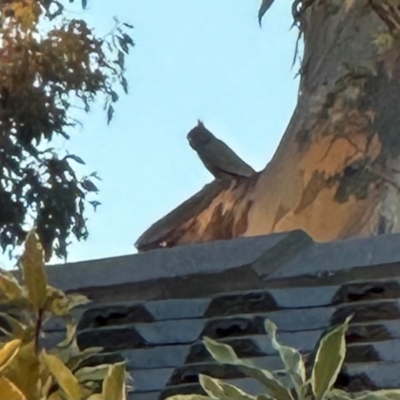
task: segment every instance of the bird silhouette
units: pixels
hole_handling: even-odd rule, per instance
[[[214,136],[209,130],[205,128],[204,124],[199,119],[198,125],[189,132],[187,136],[190,145],[197,153],[200,159],[211,174],[218,180],[229,180],[240,177],[249,177],[256,173],[256,171],[246,163],[231,149],[222,141]]]

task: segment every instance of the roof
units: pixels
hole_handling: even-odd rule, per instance
[[[199,392],[198,372],[230,380],[250,391],[258,390],[254,382],[245,378],[234,368],[214,364],[201,343],[202,336],[208,336],[231,344],[240,357],[250,358],[261,366],[272,368],[281,368],[280,362],[264,333],[263,322],[267,317],[277,324],[279,341],[298,348],[305,353],[311,352],[324,330],[336,323],[342,322],[348,314],[355,312],[347,337],[348,347],[346,365],[337,384],[350,390],[379,387],[400,387],[400,307],[400,234],[325,243],[314,243],[303,231],[294,232],[238,239],[149,251],[141,254],[48,267],[49,281],[64,290],[83,293],[94,301],[78,311],[81,316],[78,340],[81,347],[104,346],[104,355],[93,362],[126,358],[128,368],[132,373],[135,389],[130,398],[136,400],[157,400],[173,394]],[[47,328],[53,338],[61,337],[63,326],[56,321]]]

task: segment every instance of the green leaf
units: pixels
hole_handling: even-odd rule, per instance
[[[107,123],[109,124],[111,121],[113,117],[114,113],[114,109],[112,105],[111,104],[108,108],[107,115]]]
[[[262,0],[261,6],[260,6],[258,14],[258,20],[260,27],[261,25],[262,19],[265,14],[272,5],[274,2],[274,0]]]
[[[0,317],[1,317],[6,321],[10,328],[10,331],[0,326],[0,330],[8,336],[13,336],[11,337],[16,338],[20,339],[23,338],[27,328],[27,326],[11,315],[7,313],[3,312],[0,312]]]
[[[117,102],[119,97],[118,98],[118,94],[114,91],[112,91],[110,92],[111,98],[113,103]]]
[[[218,362],[222,364],[231,364],[235,365],[239,362],[240,364],[241,360],[237,356],[235,352],[231,346],[218,342],[208,337],[204,337],[203,342],[206,348],[213,358]]]
[[[302,388],[305,383],[306,379],[306,373],[305,366],[302,355],[297,349],[287,346],[281,345],[278,341],[276,337],[277,328],[275,324],[270,320],[266,320],[264,324],[265,329],[271,337],[271,342],[274,349],[278,351],[281,358],[285,366],[287,372],[290,376],[297,393],[300,398],[301,396],[301,392]]]
[[[64,157],[64,159],[68,159],[69,158],[73,160],[82,165],[86,165],[85,164],[84,160],[80,157],[76,155],[72,154],[68,154],[68,155]]]
[[[21,346],[21,340],[17,339],[13,339],[15,340],[10,341],[3,345],[3,346],[0,350],[0,371],[7,367],[17,354]]]
[[[82,187],[89,192],[97,192],[99,191],[97,187],[95,186],[93,182],[88,179],[86,179],[81,182]]]
[[[400,389],[385,389],[383,390],[371,391],[367,391],[353,394],[353,396],[352,396],[354,400],[400,400]]]
[[[89,205],[90,203],[93,207],[94,211],[97,211],[97,207],[102,204],[101,203],[101,202],[94,200],[93,201],[89,201]]]
[[[0,378],[0,392],[2,396],[3,399],[12,400],[27,400],[26,396],[25,396],[19,388],[11,381],[2,375]]]
[[[96,381],[101,381],[105,379],[109,371],[109,365],[107,364],[101,364],[91,367],[84,367],[80,369],[75,372],[75,376],[78,380],[80,382],[91,381],[95,380]]]
[[[83,391],[79,384],[78,380],[59,358],[53,355],[49,354],[48,355],[43,349],[41,355],[44,364],[48,370],[68,397],[75,400],[79,400],[83,398]]]
[[[311,377],[311,383],[313,392],[315,396],[315,400],[322,400],[331,389],[337,378],[345,358],[346,349],[345,336],[350,321],[352,317],[352,315],[345,319],[344,323],[335,328],[322,338],[316,355]]]
[[[210,397],[196,394],[193,394],[189,395],[174,395],[167,398],[164,400],[208,400],[212,399]]]
[[[128,83],[126,79],[127,78],[122,77],[121,80],[121,85],[125,93],[128,94]]]
[[[108,372],[106,377],[103,382],[102,390],[102,394],[104,399],[111,400],[125,400],[125,392],[126,394],[125,385],[125,362],[121,363],[117,363],[108,366]]]
[[[135,44],[132,39],[127,33],[123,33],[122,35],[126,43],[133,47]]]
[[[6,271],[0,270],[0,302],[7,302],[12,301],[25,300],[27,294],[24,288],[19,283],[17,279],[13,275]]]
[[[76,370],[83,362],[84,361],[101,352],[104,349],[101,347],[91,347],[93,348],[88,348],[81,351],[78,349],[79,352],[77,352],[73,355],[66,361],[66,365],[72,370]]]
[[[22,266],[23,268],[24,280],[28,293],[29,300],[37,312],[42,309],[46,301],[47,289],[47,279],[44,267],[44,251],[38,236],[35,231],[31,231],[27,236],[25,243],[25,249],[21,259]]]
[[[227,383],[221,380],[210,377],[206,375],[200,374],[199,379],[200,384],[204,390],[211,398],[215,398],[221,400],[256,400],[256,398],[246,393],[240,389],[233,385]]]
[[[95,394],[91,394],[86,400],[107,400],[105,399],[104,399],[103,395],[99,393],[93,393]]]
[[[233,349],[228,345],[217,342],[209,338],[204,337],[203,342],[208,351],[217,362],[224,364],[236,365],[244,374],[257,380],[264,386],[268,393],[270,395],[274,398],[281,400],[293,400],[290,390],[285,387],[273,374],[267,370],[259,368],[247,360],[243,360],[239,359]]]
[[[268,395],[275,399],[284,400],[293,400],[293,397],[289,389],[284,386],[269,370],[261,369],[255,366],[250,366],[249,362],[244,363],[238,367],[246,376],[251,377],[259,381],[263,385],[266,390]]]
[[[102,181],[101,177],[99,176],[97,172],[92,172],[89,176],[94,178],[100,181]]]
[[[344,391],[340,389],[333,389],[328,393],[326,395],[326,399],[329,400],[353,400],[353,396],[345,391]]]

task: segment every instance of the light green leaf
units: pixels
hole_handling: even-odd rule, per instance
[[[250,363],[244,363],[238,367],[245,375],[253,378],[259,381],[264,387],[268,393],[267,394],[273,398],[281,400],[293,400],[290,390],[283,385],[269,370],[261,369],[255,366],[250,366]]]
[[[400,400],[400,389],[384,389],[386,390],[368,391],[357,393],[353,393],[353,396],[352,396],[354,400]]]
[[[11,337],[22,339],[26,331],[27,327],[27,326],[11,315],[7,313],[3,312],[0,312],[0,317],[1,317],[6,321],[9,326],[11,330],[10,332],[6,329],[0,326],[0,330],[8,336],[13,336]]]
[[[26,396],[23,393],[14,383],[2,375],[0,378],[0,392],[3,399],[12,400],[27,400]]]
[[[234,350],[228,345],[217,342],[209,338],[205,337],[203,340],[204,345],[215,360],[220,363],[234,365],[238,367],[244,374],[257,380],[264,386],[268,394],[274,398],[281,400],[294,400],[290,392],[272,373],[267,370],[258,368],[254,364],[247,360],[242,360],[238,358]]]
[[[17,339],[7,342],[0,350],[0,371],[7,367],[17,354],[21,346],[21,340]]]
[[[28,293],[29,299],[36,311],[42,309],[46,301],[47,293],[47,279],[44,267],[44,251],[38,236],[35,231],[31,231],[27,236],[25,243],[25,249],[21,259],[22,266],[23,268],[24,280]]]
[[[242,361],[237,357],[235,352],[231,346],[218,342],[208,337],[204,337],[203,342],[206,348],[213,358],[218,362],[222,364],[232,364],[236,365],[237,363]]]
[[[206,375],[199,374],[199,380],[200,384],[204,390],[211,398],[215,398],[219,400],[256,400],[256,398],[246,393],[240,389],[233,385],[227,383],[219,379],[215,379]]]
[[[190,395],[174,395],[167,398],[164,400],[211,400],[209,399],[213,400],[210,397],[196,394],[192,394]]]
[[[263,394],[259,395],[256,396],[256,400],[277,400],[267,395]]]
[[[84,361],[97,354],[101,352],[104,349],[101,347],[94,347],[90,348],[87,348],[83,350],[78,354],[70,356],[68,360],[66,361],[66,365],[72,370],[76,370],[83,362]]]
[[[0,303],[19,300],[25,300],[27,296],[26,290],[20,284],[16,278],[10,272],[6,271],[0,269]]]
[[[352,394],[350,394],[347,392],[340,389],[333,389],[326,394],[326,399],[329,400],[352,400],[353,398]]]
[[[126,400],[125,379],[125,362],[120,363],[116,363],[112,365],[109,365],[107,375],[103,382],[102,391],[102,395],[104,399],[109,400]]]
[[[44,364],[47,368],[51,374],[58,383],[68,397],[75,400],[81,400],[83,397],[83,392],[81,387],[77,379],[61,360],[55,356],[47,353],[43,349],[41,355]]]
[[[316,355],[311,377],[311,383],[313,392],[315,396],[315,400],[323,400],[326,395],[331,389],[336,380],[342,366],[345,356],[346,350],[345,335],[348,328],[349,322],[352,316],[349,316],[342,325],[338,326],[322,338]]]
[[[92,381],[101,381],[105,379],[108,373],[109,369],[109,365],[107,364],[103,364],[92,367],[84,367],[80,369],[75,372],[75,376],[78,380],[79,382]]]
[[[297,393],[300,398],[301,396],[301,389],[304,384],[306,380],[306,373],[305,366],[302,355],[297,349],[287,346],[281,345],[278,341],[276,337],[277,328],[275,324],[270,320],[266,320],[264,323],[265,330],[267,331],[271,338],[271,342],[274,349],[278,351],[281,358],[285,366],[287,372],[290,376]]]
[[[93,393],[95,394],[91,394],[86,400],[106,400],[101,393]]]

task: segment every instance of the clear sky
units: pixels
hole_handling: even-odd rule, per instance
[[[289,30],[291,23],[291,1],[276,1],[264,18],[262,30],[258,25],[257,16],[260,0],[233,1],[229,0],[88,0],[88,9],[71,16],[84,18],[102,34],[109,31],[113,25],[113,15],[135,26],[131,33],[136,45],[127,61],[127,76],[130,86],[129,96],[123,96],[117,105],[114,120],[107,127],[105,115],[97,110],[82,118],[83,128],[77,128],[70,141],[65,143],[65,149],[81,156],[86,162],[85,173],[97,171],[102,178],[98,185],[100,192],[97,198],[102,204],[96,213],[88,212],[90,236],[87,241],[70,245],[68,262],[136,253],[134,243],[140,234],[154,222],[199,190],[213,179],[186,141],[186,133],[201,119],[212,132],[230,146],[247,162],[257,170],[262,169],[271,158],[290,118],[296,103],[298,80],[294,79],[298,67],[291,68],[298,29]]]

